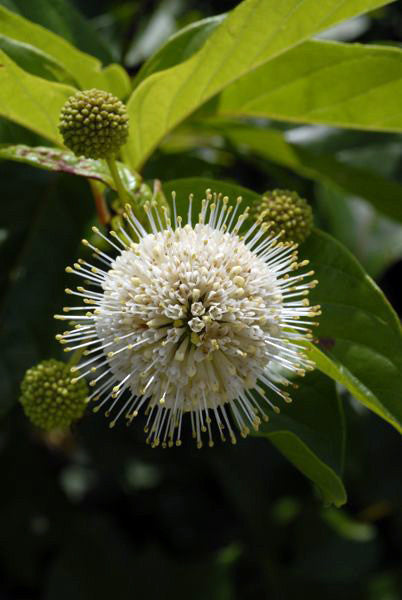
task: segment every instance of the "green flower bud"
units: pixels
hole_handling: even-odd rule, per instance
[[[300,197],[296,192],[292,191],[275,189],[264,193],[260,202],[256,203],[252,209],[252,215],[254,218],[263,217],[264,222],[273,222],[270,231],[275,235],[284,230],[283,241],[291,241],[299,243],[303,242],[311,233],[313,225],[313,216],[311,207],[306,200]]]
[[[21,394],[20,401],[26,415],[33,424],[47,431],[58,429],[67,429],[75,421],[83,416],[85,409],[88,390],[86,382],[82,379],[73,384],[70,367],[58,360],[50,359],[42,362],[27,370],[21,385]]]
[[[111,157],[115,155],[126,141],[128,136],[128,118],[125,105],[117,98],[108,92],[96,89],[92,89],[77,93],[69,98],[61,110],[59,126],[65,145],[73,151],[76,155],[94,159]]]

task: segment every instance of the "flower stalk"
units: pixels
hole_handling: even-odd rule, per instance
[[[129,201],[129,197],[122,180],[119,172],[117,162],[114,156],[110,155],[112,156],[107,157],[106,160],[111,174],[116,187],[117,192],[120,200],[124,205]]]

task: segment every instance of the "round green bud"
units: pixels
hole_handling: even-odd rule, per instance
[[[83,416],[85,410],[88,391],[86,382],[82,379],[73,383],[70,367],[58,360],[50,359],[42,362],[27,370],[21,385],[21,394],[20,401],[26,415],[33,424],[47,431],[59,429],[68,429],[72,423]]]
[[[300,243],[304,241],[311,233],[313,225],[313,213],[310,205],[294,191],[276,189],[264,193],[260,201],[253,206],[252,215],[255,218],[262,217],[264,222],[272,222],[270,232],[276,235],[283,231],[282,241],[290,241]]]
[[[96,89],[92,89],[77,93],[69,98],[62,108],[60,115],[59,129],[65,144],[69,148],[78,156],[83,156],[94,159],[111,157],[115,155],[126,141],[128,136],[128,118],[125,105],[117,98],[108,92]]]

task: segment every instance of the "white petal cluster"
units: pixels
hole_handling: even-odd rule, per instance
[[[126,215],[127,229],[113,234],[113,241],[94,228],[97,233],[111,244],[117,258],[111,258],[84,240],[94,251],[102,266],[96,267],[82,260],[67,269],[86,279],[86,287],[66,291],[84,298],[84,307],[65,307],[65,312],[94,309],[81,316],[74,317],[75,328],[59,336],[60,342],[70,344],[69,350],[84,348],[85,360],[74,370],[82,372],[76,379],[97,373],[89,383],[95,387],[91,399],[97,402],[95,410],[105,406],[107,415],[114,413],[112,427],[123,414],[130,423],[142,407],[146,408],[148,441],[154,446],[181,445],[183,416],[189,414],[193,436],[201,448],[204,433],[212,447],[215,429],[223,441],[228,437],[235,443],[237,428],[244,437],[265,419],[264,403],[279,411],[269,398],[271,391],[288,402],[291,397],[281,387],[289,385],[292,374],[303,375],[312,365],[297,342],[311,337],[309,318],[319,314],[319,307],[310,307],[306,295],[316,282],[304,283],[303,279],[313,273],[293,274],[303,263],[297,263],[296,245],[268,235],[268,226],[259,219],[240,236],[240,230],[248,216],[248,209],[238,216],[239,198],[233,210],[227,198],[207,192],[196,224],[192,222],[192,196],[190,200],[187,224],[183,225],[174,205],[174,221],[147,208],[151,232],[145,230],[129,208]],[[57,319],[72,319],[66,315],[56,315]]]

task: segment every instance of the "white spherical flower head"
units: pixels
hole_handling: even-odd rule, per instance
[[[271,392],[289,402],[290,397],[282,388],[289,385],[293,374],[302,375],[314,365],[306,358],[298,341],[311,338],[310,318],[319,314],[319,307],[310,307],[306,295],[316,282],[304,282],[312,273],[292,274],[306,262],[298,263],[295,243],[281,243],[280,236],[269,236],[267,225],[258,220],[241,236],[240,230],[248,216],[248,209],[239,215],[240,198],[233,209],[226,198],[207,192],[196,224],[192,220],[192,196],[190,200],[187,223],[177,216],[174,196],[174,221],[147,208],[151,233],[147,232],[127,206],[127,231],[111,232],[113,240],[94,230],[112,246],[117,258],[112,258],[84,240],[102,265],[96,267],[82,260],[67,270],[83,277],[87,285],[67,292],[84,298],[84,307],[65,307],[65,312],[94,309],[73,319],[78,325],[58,338],[71,346],[65,350],[85,349],[83,363],[73,369],[79,373],[74,380],[96,373],[90,383],[95,388],[90,398],[96,402],[95,411],[105,406],[107,416],[113,414],[112,427],[123,414],[130,423],[142,407],[146,408],[148,441],[154,446],[181,445],[183,417],[188,413],[193,435],[199,448],[205,435],[212,447],[215,430],[223,441],[228,437],[235,443],[237,428],[244,437],[268,418],[264,410],[264,403],[279,413],[279,408],[270,400]],[[66,315],[56,315],[57,319],[72,319]]]

